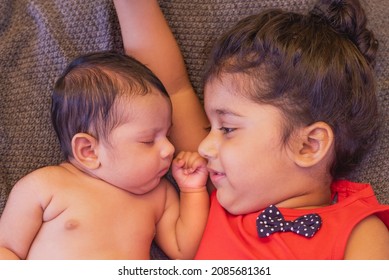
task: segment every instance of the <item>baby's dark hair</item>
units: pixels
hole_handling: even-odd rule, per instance
[[[162,82],[144,65],[132,57],[114,52],[104,51],[83,55],[75,59],[70,63],[56,82],[53,90],[51,114],[53,125],[59,139],[62,151],[66,159],[73,156],[71,142],[74,135],[78,133],[87,133],[99,140],[106,140],[110,132],[124,120],[126,113],[116,110],[121,101],[126,100],[134,96],[146,95],[154,88],[168,98],[168,94]]]
[[[376,140],[378,132],[378,115],[373,68],[378,45],[373,33],[366,28],[366,16],[358,0],[320,0],[309,14],[305,15],[273,9],[243,19],[221,37],[214,47],[204,78],[205,83],[226,74],[243,78],[243,94],[255,102],[273,105],[279,108],[285,116],[283,140],[286,144],[294,128],[311,124],[320,120],[332,126],[335,138],[335,158],[329,170],[334,178],[340,178],[349,174],[360,162]]]

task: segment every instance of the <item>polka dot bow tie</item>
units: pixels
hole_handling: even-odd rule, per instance
[[[286,221],[276,206],[271,205],[264,210],[264,211],[260,213],[256,220],[257,232],[260,238],[267,237],[272,234],[276,232],[287,232],[289,231],[302,236],[309,238],[313,237],[320,228],[322,223],[321,218],[318,214],[309,214],[299,217],[293,221]]]

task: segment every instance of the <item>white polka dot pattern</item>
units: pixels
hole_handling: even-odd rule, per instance
[[[258,236],[262,238],[267,237],[274,233],[279,232],[292,232],[305,237],[310,238],[314,236],[316,232],[320,229],[322,222],[321,217],[315,213],[309,214],[299,217],[295,220],[291,221],[286,221],[281,213],[277,207],[273,205],[271,205],[261,212],[257,218],[256,223]]]

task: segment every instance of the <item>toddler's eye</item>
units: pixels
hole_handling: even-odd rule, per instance
[[[232,132],[236,129],[234,128],[221,127],[221,128],[218,129],[220,130],[224,133],[222,134],[227,134]]]
[[[154,144],[154,141],[152,140],[148,141],[141,141],[141,143],[146,145],[150,145]]]

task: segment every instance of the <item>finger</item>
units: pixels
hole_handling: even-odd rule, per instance
[[[207,162],[206,160],[197,153],[195,152],[196,153],[192,153],[187,163],[189,167],[196,169],[200,167],[206,166]]]

